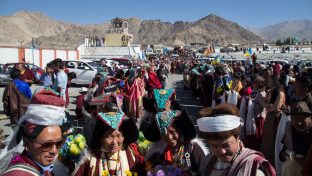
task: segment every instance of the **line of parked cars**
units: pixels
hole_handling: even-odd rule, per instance
[[[67,60],[63,61],[63,62],[65,66],[68,70],[69,72],[73,72],[76,74],[76,78],[72,80],[72,83],[77,84],[87,85],[90,84],[97,73],[98,68],[101,66],[101,60],[99,59],[85,59],[81,60]],[[5,85],[11,81],[10,74],[9,74],[11,69],[21,63],[6,63],[8,64],[0,64],[0,85]],[[33,72],[37,79],[41,82],[43,81],[45,73],[45,70],[33,64],[29,63],[22,63],[27,70],[28,69]],[[109,67],[111,67],[114,63],[119,68],[126,70],[128,69],[126,69],[130,62],[129,59],[123,58],[115,58],[111,59],[107,59],[105,64]]]
[[[81,84],[85,85],[90,84],[97,73],[98,68],[101,66],[101,60],[99,59],[84,59],[80,60],[75,60],[71,61],[69,60],[63,61],[65,66],[69,71],[69,72],[73,72],[76,74],[76,78],[71,81],[72,83],[77,84]],[[117,68],[121,68],[125,70],[126,66],[129,65],[129,59],[121,58],[111,58],[113,59],[108,59],[106,60],[106,64],[108,67],[112,67],[114,63],[115,65],[116,63]]]
[[[39,82],[43,81],[43,77],[45,73],[45,71],[41,68],[33,64],[29,63],[8,63],[6,64],[0,64],[0,85],[5,85],[11,81],[10,72],[12,68],[17,67],[18,64],[23,64],[24,67],[29,70],[35,75],[37,80],[39,80]]]

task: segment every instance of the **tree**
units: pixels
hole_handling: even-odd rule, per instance
[[[291,38],[288,37],[285,42],[284,44],[289,45],[291,44]]]
[[[282,43],[281,39],[279,39],[276,41],[276,45],[279,46],[283,45],[283,41]]]

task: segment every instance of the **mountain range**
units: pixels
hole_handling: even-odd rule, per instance
[[[307,40],[312,41],[312,20],[296,20],[294,21],[287,21],[272,25],[260,28],[247,28],[251,31],[267,40],[271,41],[275,41],[279,39],[285,39],[289,37],[295,37],[299,40]]]
[[[291,25],[292,22],[282,23],[276,27],[275,25],[257,29],[251,28],[246,29],[234,22],[222,18],[212,14],[193,22],[187,22],[179,21],[172,23],[159,20],[143,20],[136,18],[130,18],[126,19],[129,24],[129,33],[133,35],[134,39],[133,43],[149,45],[153,44],[180,45],[186,43],[206,43],[218,45],[224,45],[230,43],[236,43],[245,45],[252,44],[260,44],[276,37],[285,36],[285,32],[291,34],[305,34],[307,39],[312,38],[311,21],[297,22],[297,25]],[[68,23],[55,20],[41,13],[21,11],[9,16],[0,16],[0,46],[19,46],[21,45],[29,47],[33,38],[35,39],[36,47],[45,48],[63,48],[73,49],[83,43],[85,37],[92,36],[104,37],[107,31],[110,27],[110,22],[106,22],[101,24],[96,24],[84,25]]]

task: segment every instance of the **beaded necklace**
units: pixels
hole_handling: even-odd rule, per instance
[[[116,163],[115,172],[116,170],[115,174],[117,175],[110,175],[109,171],[112,170],[109,167],[108,160],[107,162],[106,156],[107,155],[103,154],[102,164],[103,168],[103,173],[102,171],[101,176],[115,176],[122,175],[122,170],[120,158],[119,151],[118,152],[118,157],[116,162],[118,163]],[[118,167],[119,164],[119,169]]]

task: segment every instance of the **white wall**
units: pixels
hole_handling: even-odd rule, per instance
[[[13,63],[19,62],[18,48],[0,47],[0,64]],[[42,49],[42,67],[45,68],[46,64],[53,60],[54,60],[54,50],[52,49]],[[28,48],[25,48],[25,61],[31,63],[33,63],[32,49]],[[34,64],[38,66],[40,66],[40,54],[38,49],[34,49]],[[56,50],[56,57],[66,60],[66,50]],[[76,60],[76,51],[74,50],[69,50],[68,53],[68,58],[72,60]]]
[[[71,60],[76,60],[77,59],[76,52],[76,51],[71,50],[73,51],[68,51],[68,59]]]
[[[32,63],[33,63],[32,53],[32,49],[25,49],[25,62]],[[40,66],[39,55],[39,50],[35,49],[34,50],[34,63],[36,66]]]
[[[12,63],[17,62],[19,61],[18,56],[18,48],[0,48],[0,62],[1,64]]]
[[[56,55],[56,57],[62,59],[62,60],[66,60],[66,51],[64,50],[57,50]]]
[[[54,60],[54,50],[44,50],[43,48],[42,53],[42,67],[45,68],[47,63],[48,63],[53,60]]]

